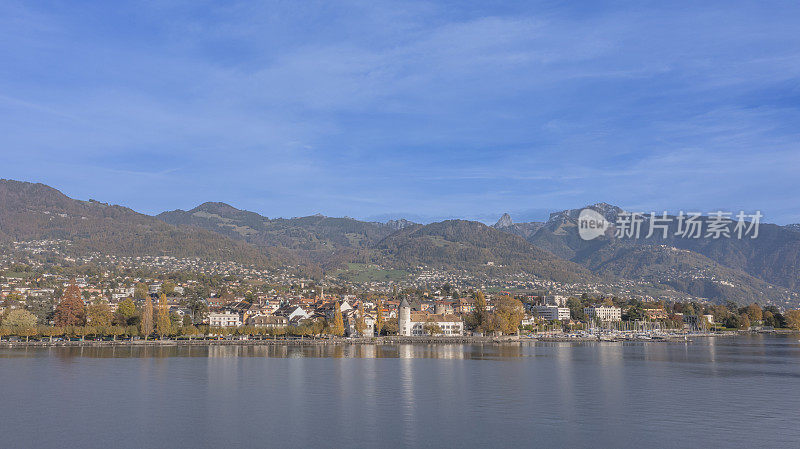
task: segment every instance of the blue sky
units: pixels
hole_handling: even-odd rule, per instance
[[[604,201],[633,210],[761,210],[772,223],[800,222],[800,5],[795,2],[376,2],[223,2],[183,1],[107,2],[0,2],[0,177],[47,183],[74,197],[121,204],[146,213],[193,207],[202,201],[222,201],[272,217],[314,214],[379,218],[402,215],[422,220],[456,216],[492,221],[508,210],[516,221],[546,217],[546,212]]]

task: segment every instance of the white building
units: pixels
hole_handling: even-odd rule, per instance
[[[280,316],[255,316],[247,319],[247,324],[258,327],[273,328],[287,326],[289,321],[286,317]]]
[[[570,309],[565,307],[559,307],[555,305],[538,305],[532,307],[532,311],[539,317],[543,319],[548,321],[563,320],[570,320]]]
[[[564,307],[567,303],[568,297],[559,295],[550,295],[544,297],[544,301],[546,305],[555,305],[560,307]]]
[[[242,325],[241,316],[237,313],[232,313],[228,311],[223,312],[209,313],[208,318],[210,326],[215,327],[236,327]]]
[[[601,321],[621,321],[621,310],[619,307],[611,306],[592,306],[584,308],[584,313],[591,319],[597,318]]]
[[[403,298],[398,308],[398,334],[404,336],[418,336],[429,335],[429,330],[434,327],[438,326],[441,335],[456,336],[464,335],[464,324],[459,316],[450,314],[429,314],[425,312],[411,312],[410,306],[407,300]]]
[[[277,316],[282,316],[286,317],[290,321],[297,321],[307,319],[311,317],[311,312],[305,311],[302,307],[295,305],[287,305],[276,310],[273,314]]]

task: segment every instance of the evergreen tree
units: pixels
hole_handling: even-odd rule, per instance
[[[148,287],[146,284],[139,282],[141,283],[137,283],[134,287],[134,298],[140,300],[146,299],[149,295],[148,294]]]
[[[26,309],[35,315],[39,324],[49,325],[54,318],[55,308],[57,306],[57,302],[53,296],[47,296],[43,298],[38,298],[28,297],[26,301]]]
[[[127,298],[119,303],[115,316],[115,321],[120,325],[127,325],[131,324],[131,320],[136,316],[136,308],[134,303],[131,298]]]

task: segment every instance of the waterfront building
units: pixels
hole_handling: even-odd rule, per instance
[[[539,317],[543,319],[548,321],[563,320],[570,320],[570,309],[565,307],[560,307],[556,305],[538,305],[532,307],[531,310]]]
[[[209,313],[208,318],[210,326],[215,327],[236,327],[242,325],[241,316],[237,313],[233,313],[229,311]]]
[[[668,314],[664,308],[648,308],[644,310],[645,315],[648,319],[653,320],[664,319],[668,318]]]
[[[411,316],[411,307],[406,298],[403,298],[400,303],[398,307],[398,335],[405,336],[411,336],[412,327]]]
[[[621,321],[621,310],[619,307],[611,306],[592,306],[584,308],[584,312],[589,318],[593,318],[598,319],[601,321]]]
[[[455,336],[459,336],[464,334],[464,324],[460,317],[454,314],[440,313],[430,314],[426,312],[412,312],[410,305],[404,297],[398,307],[398,334],[404,336],[419,336],[428,335],[430,327],[437,326],[440,330],[442,335]]]
[[[281,316],[253,316],[247,320],[247,324],[258,327],[273,328],[287,326],[288,324],[288,318]]]

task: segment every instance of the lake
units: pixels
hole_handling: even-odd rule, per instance
[[[688,343],[549,343],[450,345],[255,346],[51,348],[0,349],[0,446],[9,448],[46,447],[441,447],[800,447],[800,344],[796,335],[697,339]]]

